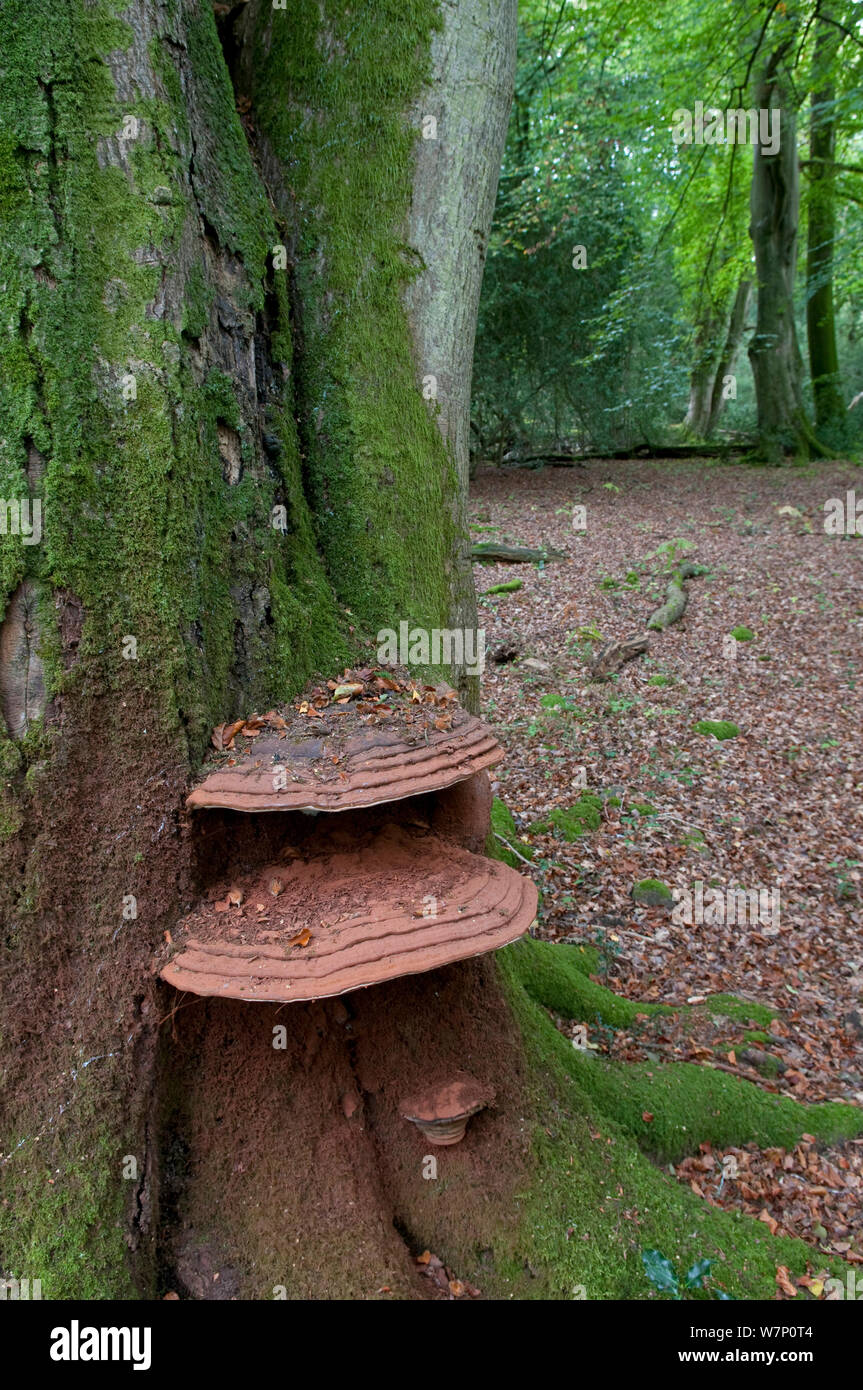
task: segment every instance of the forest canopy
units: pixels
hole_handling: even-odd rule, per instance
[[[472,437],[477,456],[496,458],[545,445],[599,451],[706,438],[749,443],[757,434],[761,450],[848,451],[863,436],[863,407],[847,409],[863,385],[863,285],[857,252],[863,218],[863,5],[737,1],[717,6],[637,0],[612,6],[529,0],[521,6],[516,86],[480,311],[474,379]],[[792,322],[789,393],[805,418],[799,426],[758,396],[752,353],[775,351],[769,319],[783,305],[758,304],[789,299]],[[782,203],[761,210],[771,221],[781,214],[788,257],[787,284],[758,284],[755,185],[758,158]],[[782,189],[780,141],[800,190]]]

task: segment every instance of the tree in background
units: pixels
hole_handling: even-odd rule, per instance
[[[831,355],[830,305],[846,332],[842,349],[850,365],[856,349],[854,249],[860,216],[854,187],[859,120],[859,4],[850,4],[839,17],[813,0],[791,6],[758,0],[707,8],[685,0],[618,9],[551,6],[537,0],[521,7],[521,59],[479,327],[473,424],[489,455],[555,435],[589,451],[682,439],[675,421],[685,416],[683,436],[710,437],[722,423],[754,440],[753,458],[828,452],[809,421],[811,411],[833,441],[841,421],[840,359]],[[748,143],[671,142],[676,110],[756,111],[764,101],[780,112],[781,148],[774,153]],[[578,241],[585,247],[587,269],[570,279],[568,249]],[[825,389],[806,380],[798,341],[807,329],[813,373]],[[809,119],[797,120],[810,86],[815,88]],[[800,235],[808,236],[807,266],[798,264]],[[809,177],[800,189],[800,163]],[[750,351],[734,366],[744,342]],[[828,153],[839,140],[840,159]]]

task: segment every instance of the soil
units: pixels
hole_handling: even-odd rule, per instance
[[[441,1288],[424,1276],[415,1257],[430,1248],[457,1274],[459,1249],[453,1233],[461,1233],[461,1254],[485,1247],[488,1260],[507,1244],[506,1211],[515,1217],[514,1195],[524,1182],[531,1129],[525,1127],[524,1064],[499,994],[493,966],[484,958],[378,986],[323,1003],[279,1006],[197,998],[177,1005],[163,1033],[161,1072],[169,1101],[162,1116],[160,1149],[177,1157],[165,1199],[173,1218],[163,1223],[162,1268],[165,1289],[179,1287],[178,1264],[190,1242],[214,1251],[217,1265],[240,1271],[243,1298],[273,1298],[281,1286],[290,1298],[439,1298]],[[398,1112],[403,1097],[465,1071],[498,1095],[498,1104],[475,1115],[461,1144],[435,1152],[436,1177],[425,1177],[430,1144]],[[274,1031],[287,1025],[286,1047],[274,1048]]]

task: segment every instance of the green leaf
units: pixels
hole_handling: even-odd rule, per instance
[[[660,1292],[672,1292],[676,1298],[679,1292],[678,1280],[670,1262],[659,1250],[642,1251],[642,1260],[646,1275]]]
[[[686,1288],[703,1288],[703,1280],[709,1274],[713,1264],[712,1259],[706,1258],[697,1262],[690,1268],[685,1277]]]

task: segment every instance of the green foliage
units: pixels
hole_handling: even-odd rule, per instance
[[[800,250],[819,172],[809,161],[809,108],[817,0],[765,9],[759,0],[741,0],[733,10],[682,0],[632,0],[623,26],[616,7],[547,6],[544,0],[525,0],[519,8],[520,34],[515,96],[488,259],[476,348],[473,412],[474,450],[489,458],[545,443],[599,450],[639,443],[682,442],[691,376],[700,371],[711,383],[721,361],[731,310],[739,284],[754,277],[748,224],[754,153],[750,144],[674,143],[672,131],[677,110],[753,108],[757,79],[770,54],[791,38],[794,86],[801,96],[796,128],[801,162]],[[834,248],[834,285],[840,364],[848,400],[863,377],[863,278],[857,253],[863,222],[860,145],[863,128],[863,54],[851,19],[837,28],[828,76],[835,86],[837,239]],[[753,305],[734,361],[723,363],[721,430],[750,432],[756,423],[754,387],[746,350],[754,316]],[[863,438],[863,410],[844,412],[832,431],[837,449],[858,448]],[[800,255],[795,299],[797,338],[806,340],[806,256]],[[585,246],[587,269],[573,269],[573,249]]]
[[[646,1275],[660,1293],[670,1293],[675,1300],[682,1299],[681,1285],[673,1266],[658,1250],[642,1250],[642,1261]],[[688,1291],[703,1291],[705,1286],[704,1282],[713,1267],[714,1261],[708,1258],[702,1258],[694,1263],[685,1274],[682,1288]],[[717,1289],[716,1294],[718,1299],[728,1299],[729,1295]]]
[[[745,626],[736,626],[732,631],[731,635],[739,642],[749,642],[753,640],[755,635],[752,630]]]

